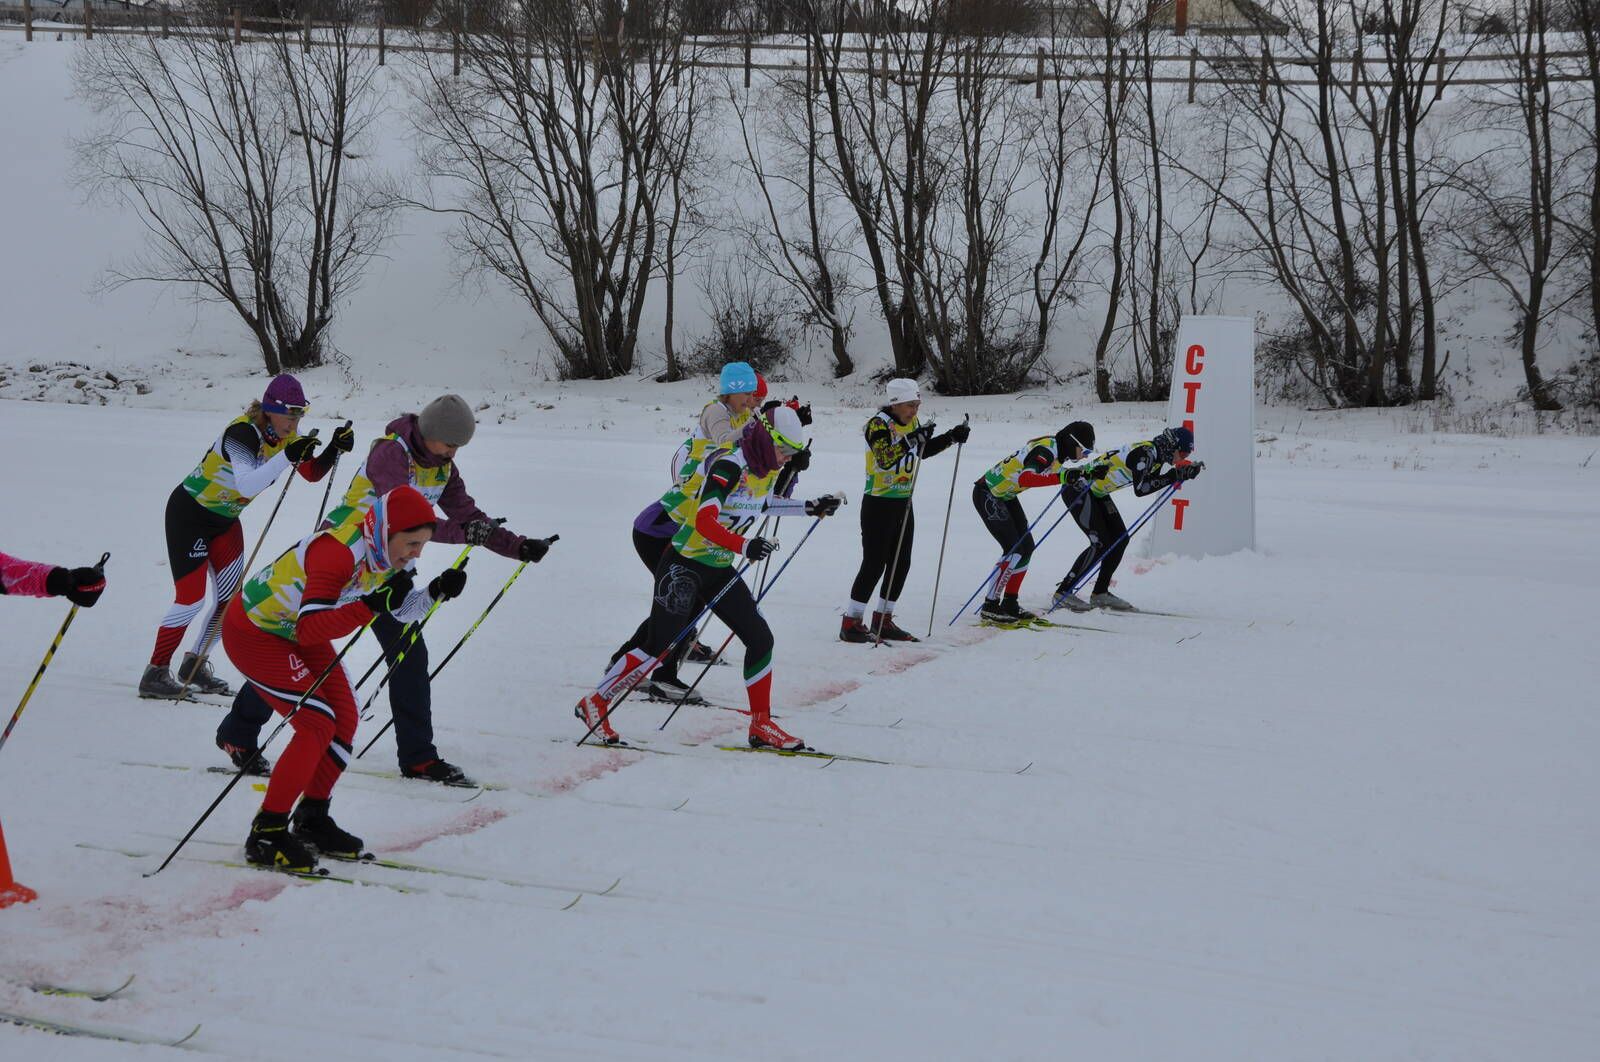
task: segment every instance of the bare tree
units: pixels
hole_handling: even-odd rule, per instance
[[[1587,266],[1583,285],[1587,292],[1589,307],[1588,325],[1592,333],[1600,340],[1600,230],[1600,0],[1568,0],[1568,13],[1579,34],[1583,50],[1580,90],[1564,111],[1577,142],[1580,159],[1575,177],[1584,190],[1568,230],[1568,236]]]
[[[443,202],[426,196],[417,205],[458,218],[454,244],[470,266],[503,279],[530,305],[574,376],[608,378],[632,371],[647,292],[662,262],[658,246],[678,207],[696,100],[687,53],[675,33],[677,10],[673,0],[633,4],[625,16],[608,0],[486,0],[453,38],[462,60],[459,77],[450,56],[418,51],[423,84],[415,123],[425,175],[449,191]]]
[[[238,48],[229,41],[220,7],[190,16],[169,41],[150,35],[105,35],[79,49],[76,60],[79,88],[103,118],[99,130],[77,145],[79,172],[89,186],[132,206],[150,235],[145,253],[110,273],[111,284],[148,281],[182,286],[198,299],[228,304],[254,336],[269,372],[316,365],[326,353],[333,316],[389,233],[394,203],[365,164],[363,142],[377,113],[376,52],[365,47],[367,31],[348,24],[348,9],[334,9],[335,24],[318,29],[314,48],[287,36]]]

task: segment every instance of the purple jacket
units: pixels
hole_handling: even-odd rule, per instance
[[[387,426],[387,432],[399,435],[399,441],[379,440],[370,451],[366,463],[367,476],[380,496],[399,486],[411,484],[411,464],[413,460],[423,467],[436,468],[451,464],[449,480],[438,503],[447,519],[436,528],[433,541],[449,544],[465,543],[465,525],[474,521],[490,519],[467,492],[458,467],[447,458],[432,455],[426,449],[417,423],[418,417],[413,413],[399,417]],[[496,527],[485,546],[500,555],[516,559],[524,537]]]
[[[658,539],[670,539],[678,531],[678,526],[667,513],[661,503],[658,501],[651,504],[637,516],[633,524],[634,530],[648,537]]]

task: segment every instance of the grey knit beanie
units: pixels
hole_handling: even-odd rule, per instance
[[[424,438],[449,445],[461,446],[470,442],[475,430],[475,418],[469,405],[460,395],[446,394],[429,403],[420,413],[418,424]]]

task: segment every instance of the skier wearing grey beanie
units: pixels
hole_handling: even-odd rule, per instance
[[[471,406],[460,395],[445,394],[428,403],[420,413],[405,414],[387,425],[387,434],[373,442],[340,505],[329,514],[324,528],[362,517],[375,499],[404,484],[415,488],[447,517],[434,531],[433,542],[482,546],[495,553],[522,562],[539,562],[554,539],[517,535],[490,518],[467,491],[455,458],[458,450],[474,437],[476,422]],[[441,758],[433,740],[428,652],[422,636],[411,643],[406,625],[384,613],[374,619],[371,626],[392,668],[389,690],[399,765],[403,776],[457,785],[472,784],[461,768]],[[254,753],[260,728],[270,717],[270,711],[240,713],[238,704],[224,723],[228,744]]]

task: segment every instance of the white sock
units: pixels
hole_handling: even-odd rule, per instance
[[[887,600],[881,597],[879,597],[877,611],[881,613],[885,616],[891,616],[896,606],[896,602],[892,600]]]
[[[864,601],[856,601],[852,599],[847,605],[845,615],[850,618],[859,619],[863,618],[868,603]]]

